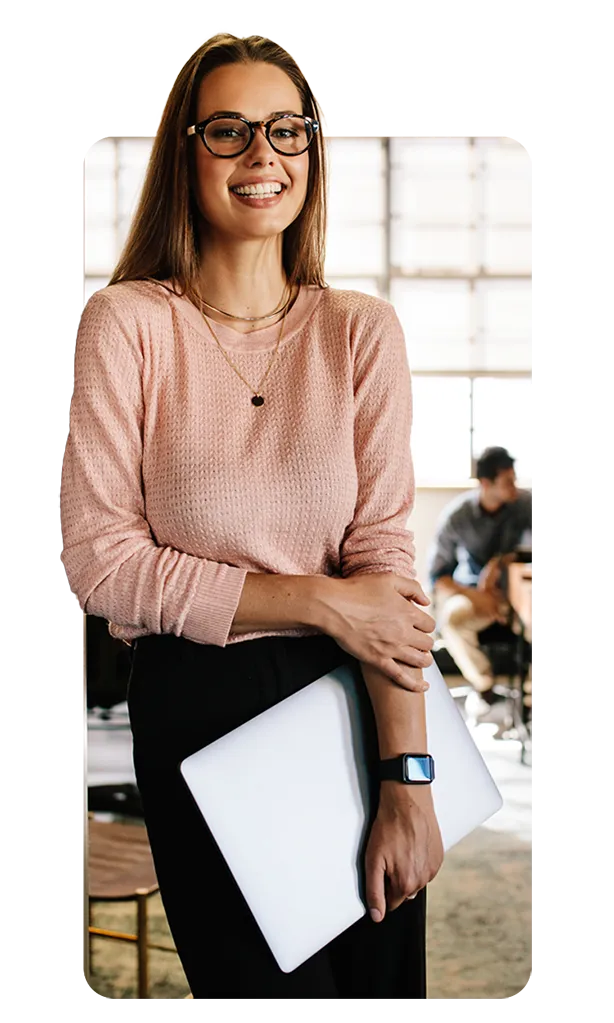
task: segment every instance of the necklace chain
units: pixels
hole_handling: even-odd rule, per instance
[[[224,357],[233,370],[248,387],[253,392],[252,403],[258,407],[264,404],[264,399],[261,394],[261,388],[265,381],[271,369],[276,356],[283,336],[287,309],[290,303],[289,299],[284,308],[280,331],[275,349],[264,374],[258,385],[256,391],[241,373],[237,367],[232,361],[224,348],[221,344],[208,318],[203,311],[201,302],[201,313],[213,337]]]
[[[219,308],[208,302],[203,297],[202,301],[207,307],[228,318],[248,322],[260,321],[270,319],[283,313],[287,308],[291,300],[291,293],[286,303],[281,305],[274,311],[268,314],[260,316],[238,316],[227,312]],[[287,288],[287,283],[282,291],[282,300]]]

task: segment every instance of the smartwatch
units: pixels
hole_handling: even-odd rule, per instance
[[[431,755],[419,753],[404,753],[393,758],[380,761],[379,772],[379,780],[395,780],[407,784],[431,784],[435,777],[434,761]]]

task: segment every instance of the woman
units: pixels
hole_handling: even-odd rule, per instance
[[[367,915],[292,973],[281,973],[180,777],[177,764],[187,756],[352,657],[360,663],[366,687],[372,761],[426,748],[422,668],[431,663],[433,618],[418,606],[429,604],[415,577],[412,535],[404,528],[414,491],[409,439],[411,412],[410,380],[401,328],[390,304],[362,294],[325,288],[322,271],[325,218],[324,148],[316,103],[301,72],[288,54],[269,40],[217,35],[188,60],[171,91],[156,138],[138,210],[119,265],[108,287],[92,296],[83,313],[77,340],[71,422],[62,475],[63,564],[83,610],[109,620],[111,634],[134,645],[129,697],[136,774],[165,910],[194,997],[425,997],[425,886],[438,871],[443,854],[429,787],[383,781],[365,856]]]

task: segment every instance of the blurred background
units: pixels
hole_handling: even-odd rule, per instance
[[[392,301],[403,325],[413,382],[414,422],[412,445],[418,493],[409,526],[415,534],[417,575],[427,589],[426,558],[440,512],[457,495],[476,486],[475,462],[486,446],[503,445],[514,458],[518,486],[531,490],[531,167],[525,148],[509,138],[373,138],[328,139],[329,213],[325,275],[330,286],[363,291]],[[530,834],[531,692],[530,638],[531,552],[525,553],[515,634],[484,645],[494,664],[501,697],[489,720],[467,720],[504,798],[504,809],[450,852],[440,873],[429,887],[429,998],[509,997],[523,987],[530,974]],[[148,936],[143,937],[143,905],[116,889],[91,886],[118,851],[104,845],[90,848],[90,984],[108,997],[184,998],[189,990],[172,946],[159,896],[153,889],[148,900]],[[130,661],[130,648],[109,636],[105,620],[85,617],[88,724],[88,796],[91,819],[102,824],[118,820],[140,827],[141,819],[131,760],[131,743],[125,700]],[[127,233],[153,142],[151,138],[107,138],[93,145],[85,158],[85,301],[108,282]],[[468,687],[441,643],[436,658],[462,714]]]

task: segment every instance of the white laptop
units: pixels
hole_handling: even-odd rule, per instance
[[[184,760],[180,769],[282,972],[291,972],[367,912],[362,896],[362,859],[369,821],[369,784],[364,762],[356,683],[357,661],[326,675]],[[503,801],[437,666],[433,664],[423,671],[430,687],[426,694],[428,749],[435,761],[435,779],[432,785],[434,806],[446,850],[500,809]]]

